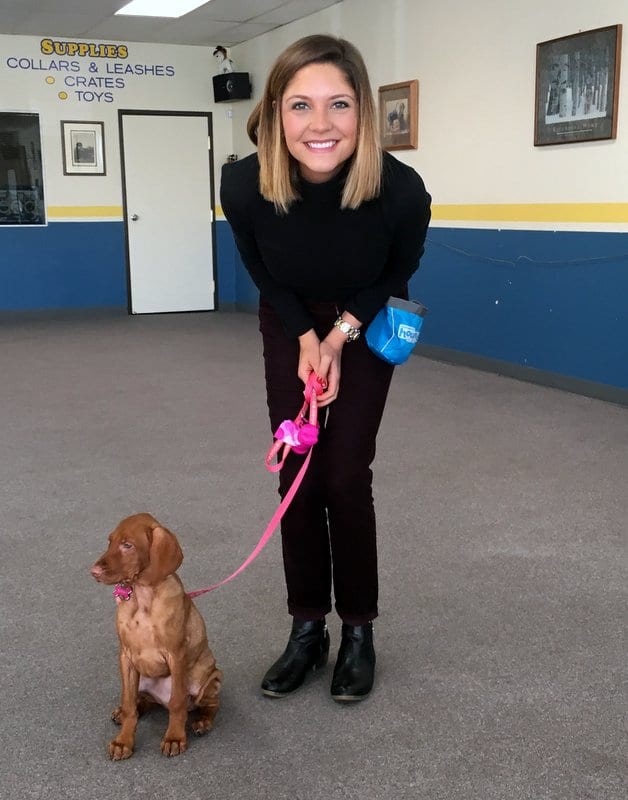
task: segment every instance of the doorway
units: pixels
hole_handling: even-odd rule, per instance
[[[167,112],[119,110],[124,213],[127,251],[128,309],[130,314],[141,314],[213,310],[215,306],[215,255],[213,221],[213,175],[211,151],[211,114],[203,112]]]

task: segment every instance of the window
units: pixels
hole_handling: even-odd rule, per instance
[[[46,223],[45,214],[39,114],[0,112],[0,225],[41,225]]]

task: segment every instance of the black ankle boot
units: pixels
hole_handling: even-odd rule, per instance
[[[342,624],[342,639],[333,675],[331,687],[331,694],[333,699],[339,702],[348,702],[361,700],[369,694],[373,686],[376,657],[373,642],[373,626],[370,622],[363,625],[353,626],[346,624]]]
[[[290,636],[287,646],[284,652],[268,671],[264,677],[261,686],[263,694],[272,697],[282,697],[292,692],[301,686],[308,672],[323,667],[327,662],[329,647],[329,636],[325,620],[306,621],[294,619]]]

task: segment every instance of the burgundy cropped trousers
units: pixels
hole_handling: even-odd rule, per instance
[[[372,354],[362,335],[357,341],[348,343],[343,347],[339,396],[319,413],[321,429],[306,476],[282,521],[282,546],[289,613],[299,619],[311,620],[323,618],[332,609],[332,586],[336,610],[342,621],[352,625],[364,624],[378,616],[378,590],[376,524],[373,501],[371,464],[375,456],[376,440],[394,368]],[[268,407],[273,433],[285,419],[294,419],[303,402],[303,384],[297,375],[299,345],[297,340],[288,338],[275,311],[262,298],[259,313],[264,355]],[[309,306],[319,338],[323,339],[332,327],[340,308],[334,303],[316,303]],[[279,475],[279,494],[284,497],[305,457],[290,453]]]

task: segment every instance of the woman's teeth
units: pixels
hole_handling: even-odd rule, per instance
[[[332,141],[322,142],[308,142],[306,143],[309,148],[318,150],[329,149],[333,147],[337,143],[333,139]]]

